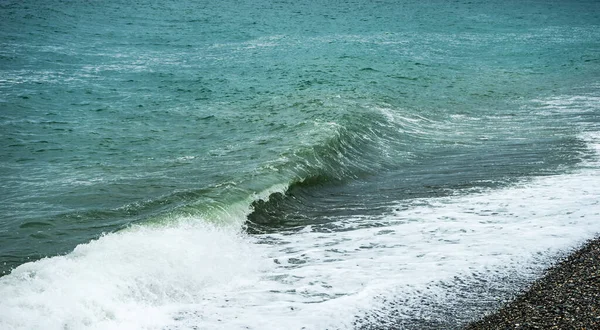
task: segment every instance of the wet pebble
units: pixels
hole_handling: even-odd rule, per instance
[[[496,312],[466,326],[465,330],[500,329],[600,329],[600,239],[594,239],[549,270],[546,275],[534,283],[529,290],[523,293]]]

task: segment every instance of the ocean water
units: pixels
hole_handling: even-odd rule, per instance
[[[590,0],[552,1],[362,1],[280,0],[61,1],[1,0],[0,7],[0,329],[403,329],[454,329],[494,309],[540,275],[560,257],[600,232],[600,2]]]

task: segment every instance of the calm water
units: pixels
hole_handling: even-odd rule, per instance
[[[238,329],[455,328],[493,308],[536,277],[561,254],[600,233],[600,4],[595,1],[190,1],[0,1],[0,275],[0,329]]]

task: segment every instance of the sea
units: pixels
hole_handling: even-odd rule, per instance
[[[547,268],[600,233],[600,2],[593,0],[105,0],[0,0],[0,329],[156,329],[456,329],[500,307],[542,275]]]

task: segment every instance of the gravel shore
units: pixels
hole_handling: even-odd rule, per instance
[[[464,330],[498,329],[600,329],[600,238],[597,238],[566,258],[548,271],[545,276],[537,281],[525,292],[499,310],[477,321],[466,326]]]

